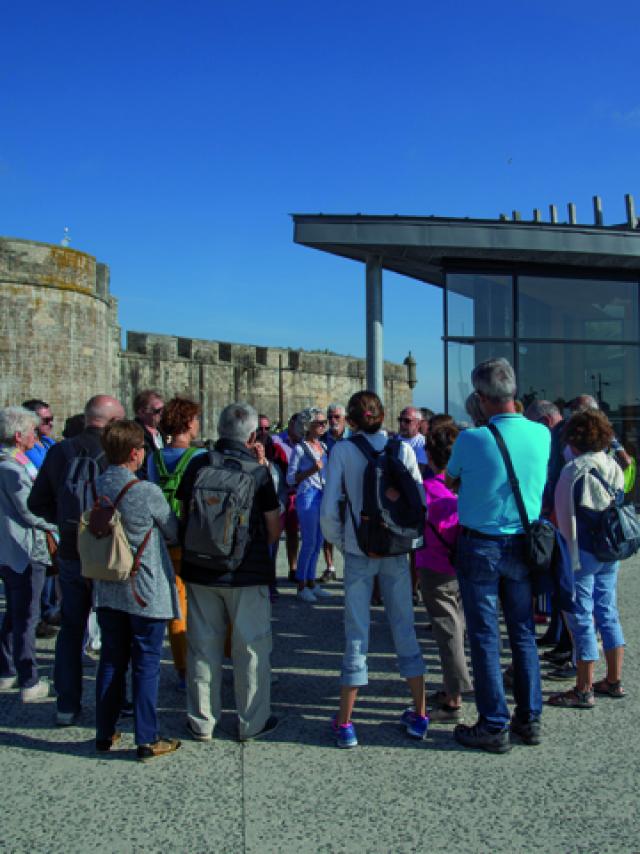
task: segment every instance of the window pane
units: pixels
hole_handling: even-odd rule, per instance
[[[473,390],[471,383],[471,373],[474,367],[483,360],[490,358],[503,357],[507,359],[513,364],[513,348],[511,343],[493,342],[477,342],[473,344],[450,342],[448,346],[448,412],[456,421],[465,422],[472,426],[470,418],[466,412],[465,407],[466,398]]]
[[[449,274],[446,281],[447,295],[447,335],[453,337],[513,337],[512,283],[512,276],[501,276],[466,274]]]
[[[519,317],[518,328],[520,337],[591,340],[596,339],[616,341],[638,339],[638,283],[559,278],[543,278],[522,276],[518,278]]]
[[[564,402],[582,394],[593,395],[610,418],[620,419],[637,412],[640,401],[639,372],[640,348],[633,346],[613,345],[521,343],[519,347],[519,393],[525,403],[535,398]]]

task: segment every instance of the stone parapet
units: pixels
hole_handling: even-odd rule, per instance
[[[307,406],[325,407],[332,402],[346,404],[351,394],[366,387],[365,359],[333,353],[281,348],[133,331],[127,333],[126,349],[122,351],[116,299],[110,293],[110,268],[87,254],[70,248],[14,238],[0,238],[0,405],[16,404],[29,397],[39,397],[50,403],[56,416],[56,433],[60,434],[65,418],[81,411],[89,397],[100,392],[120,397],[129,415],[133,415],[133,399],[139,390],[150,387],[159,389],[166,398],[178,394],[189,395],[201,404],[203,435],[213,438],[221,409],[233,400],[246,400],[276,422]],[[398,411],[412,400],[405,366],[387,362],[384,371],[387,424],[394,424]]]

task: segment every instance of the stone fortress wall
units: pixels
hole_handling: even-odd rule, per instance
[[[365,360],[331,353],[266,347],[128,331],[126,348],[121,350],[116,300],[110,293],[109,268],[91,256],[71,248],[12,238],[0,238],[0,406],[19,403],[28,397],[41,397],[50,403],[57,418],[56,433],[60,433],[65,417],[80,412],[89,396],[99,392],[117,395],[131,414],[134,395],[144,387],[156,387],[166,395],[185,394],[200,402],[203,408],[202,435],[213,438],[219,411],[232,400],[246,400],[275,421],[309,405],[325,406],[332,401],[345,403],[351,394],[365,387]],[[388,426],[394,425],[398,412],[413,400],[405,366],[386,362],[385,367],[385,401]]]

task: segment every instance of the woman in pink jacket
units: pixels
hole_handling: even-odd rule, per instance
[[[430,714],[431,721],[458,721],[462,719],[461,707],[462,695],[473,690],[464,650],[464,617],[456,575],[452,560],[458,531],[457,496],[445,486],[444,478],[452,447],[460,430],[453,424],[444,424],[428,434],[426,440],[429,465],[424,482],[427,504],[427,521],[425,526],[424,547],[416,552],[416,563],[420,576],[420,586],[425,607],[432,623],[432,633],[438,647],[442,667],[444,691],[436,692],[434,706]]]

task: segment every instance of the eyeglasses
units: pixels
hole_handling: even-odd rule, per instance
[[[311,423],[315,424],[313,425],[326,426],[328,422],[326,421],[328,420],[324,419],[322,420],[315,420]]]
[[[340,414],[333,413],[328,415],[329,420],[339,420],[343,418],[344,416]]]
[[[164,406],[160,406],[155,408],[151,408],[146,410],[148,414],[158,415],[162,413],[164,409]]]
[[[52,415],[51,417],[47,417],[41,418],[41,424],[46,425],[50,425],[54,423],[54,418]]]
[[[398,422],[401,423],[411,423],[416,420],[416,419],[409,417],[398,417]]]

